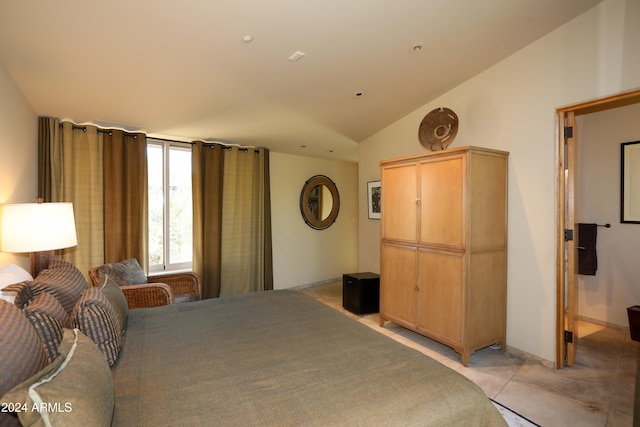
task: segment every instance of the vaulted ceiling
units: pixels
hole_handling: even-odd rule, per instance
[[[1,0],[0,5],[0,59],[37,114],[143,130],[149,134],[182,139],[216,139],[266,147],[274,151],[357,162],[357,143],[591,8],[601,0],[180,0],[133,1],[129,0],[63,0],[49,1]]]

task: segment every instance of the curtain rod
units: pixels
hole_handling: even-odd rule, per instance
[[[244,153],[249,152],[250,148],[248,147],[234,146],[217,143],[209,142],[204,142],[205,146],[210,146],[210,148],[214,148],[216,146],[221,146],[221,148],[230,151],[235,147],[237,147],[239,151],[246,152]],[[258,153],[261,151],[257,148],[253,148],[254,152],[254,153]]]
[[[252,148],[253,148],[255,153],[259,153],[259,149],[254,147],[248,147],[243,147],[237,144],[225,144],[220,142],[208,141],[201,141],[203,145],[208,146],[211,148],[218,146],[222,147],[224,149],[231,150],[236,146],[240,151],[247,152]],[[164,138],[146,136],[148,140],[154,140],[166,142],[173,142],[183,144],[195,145],[197,143],[194,141],[181,141]]]
[[[195,143],[188,141],[181,141],[172,139],[156,137],[152,137],[147,135],[147,139],[149,140],[153,140],[165,142],[170,142],[184,144],[192,145]]]
[[[96,126],[97,132],[102,133],[110,133],[115,130],[118,130],[122,132],[127,135],[134,136],[132,137],[137,138],[138,134],[144,134],[144,132],[133,132],[127,131],[120,129],[109,129],[101,128]],[[81,130],[84,132],[88,131],[87,130],[87,125],[79,125],[74,123],[68,122],[65,123],[71,123],[72,127],[72,129]],[[60,122],[59,125],[60,128],[63,128],[63,124],[66,122]]]
[[[213,141],[202,141],[203,145],[212,147],[219,146],[230,151],[234,147],[238,147],[239,151],[248,152],[251,147],[242,147],[237,144],[225,144],[221,142]],[[144,132],[131,132],[120,129],[107,129],[96,126],[97,132],[106,133],[110,133],[114,130],[121,130],[124,134],[132,136],[136,139],[138,134],[144,134]],[[157,137],[151,137],[145,134],[148,140],[153,140],[183,144],[195,145],[197,142],[189,142]],[[87,125],[80,125],[70,122],[65,123],[71,123],[73,129],[82,130],[83,132],[87,132]],[[254,147],[254,153],[259,153],[259,149]],[[64,122],[60,122],[58,127],[62,128]]]

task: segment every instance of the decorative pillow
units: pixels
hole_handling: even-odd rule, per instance
[[[3,401],[21,404],[25,410],[18,413],[19,420],[24,425],[42,424],[47,425],[80,426],[109,426],[112,420],[115,398],[112,374],[100,352],[93,342],[76,329],[72,330],[65,329],[61,347],[62,353],[55,361],[37,374],[14,388],[3,397]]]
[[[33,277],[24,269],[14,264],[10,264],[0,269],[0,298],[12,303],[14,302],[15,296],[14,292],[5,288],[8,286],[17,283],[27,281],[33,281]]]
[[[9,389],[22,382],[42,369],[47,363],[47,355],[36,331],[24,314],[18,307],[0,299],[0,396],[4,395]]]
[[[74,307],[76,302],[84,290],[89,288],[87,281],[79,270],[72,264],[62,259],[55,258],[50,260],[48,268],[42,271],[35,279],[32,286],[34,295],[43,291],[47,291],[55,296],[64,308],[66,312],[70,314]]]
[[[36,330],[47,352],[49,362],[51,362],[58,356],[58,348],[63,336],[63,328],[69,325],[69,316],[55,297],[47,292],[44,292],[37,295],[23,307],[24,312]]]
[[[124,334],[126,322],[128,315],[128,304],[125,296],[123,292],[116,282],[107,274],[99,273],[100,286],[99,288],[105,296],[113,308],[119,323],[120,329],[119,329],[122,335]]]
[[[94,287],[84,291],[73,310],[73,326],[77,328],[94,342],[105,356],[109,366],[113,366],[118,356],[121,343],[121,334],[116,313],[107,299],[100,289]]]
[[[33,297],[32,282],[28,281],[23,281],[25,282],[16,283],[8,286],[3,289],[9,291],[13,293],[14,299],[13,303],[17,306],[21,308]]]
[[[98,273],[108,274],[118,285],[122,286],[148,283],[148,279],[137,260],[136,258],[131,258],[118,263],[105,264],[97,268]]]

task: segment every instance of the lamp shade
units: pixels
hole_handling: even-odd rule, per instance
[[[6,204],[1,207],[1,220],[0,251],[18,253],[46,251],[68,248],[77,245],[75,222],[72,203],[42,203]]]

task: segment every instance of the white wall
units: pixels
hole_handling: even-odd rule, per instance
[[[598,227],[597,244],[598,268],[595,276],[578,275],[578,316],[628,328],[627,307],[640,304],[640,264],[637,257],[640,252],[640,224],[620,223],[621,143],[626,142],[640,141],[640,103],[632,106],[623,107],[578,117],[577,121],[579,149],[578,189],[579,193],[578,218],[579,222],[603,224],[609,223],[613,226],[609,229]]]
[[[37,195],[37,116],[11,77],[2,64],[0,64],[0,204],[13,203],[35,202]],[[17,255],[0,252],[0,268],[11,263],[18,264],[29,271],[29,256],[24,254]]]
[[[460,120],[458,134],[452,146],[477,145],[509,151],[509,226],[507,342],[509,346],[550,361],[555,360],[555,218],[556,204],[555,171],[557,162],[555,112],[556,108],[640,87],[640,31],[635,23],[640,22],[640,9],[638,0],[605,0],[599,5],[470,80],[394,123],[361,143],[359,149],[359,187],[364,189],[367,181],[379,178],[379,160],[424,152],[417,137],[420,121],[430,111],[439,107],[448,107],[456,112]],[[379,271],[379,224],[366,219],[366,195],[360,192],[359,270]]]
[[[308,157],[270,152],[270,158],[274,279],[274,289],[280,289],[320,282],[341,277],[345,273],[357,272],[358,230],[358,166],[354,163],[314,159]],[[326,175],[335,182],[340,196],[340,210],[335,223],[325,230],[315,230],[306,225],[301,215],[299,204],[300,193],[306,181],[314,175]]]

